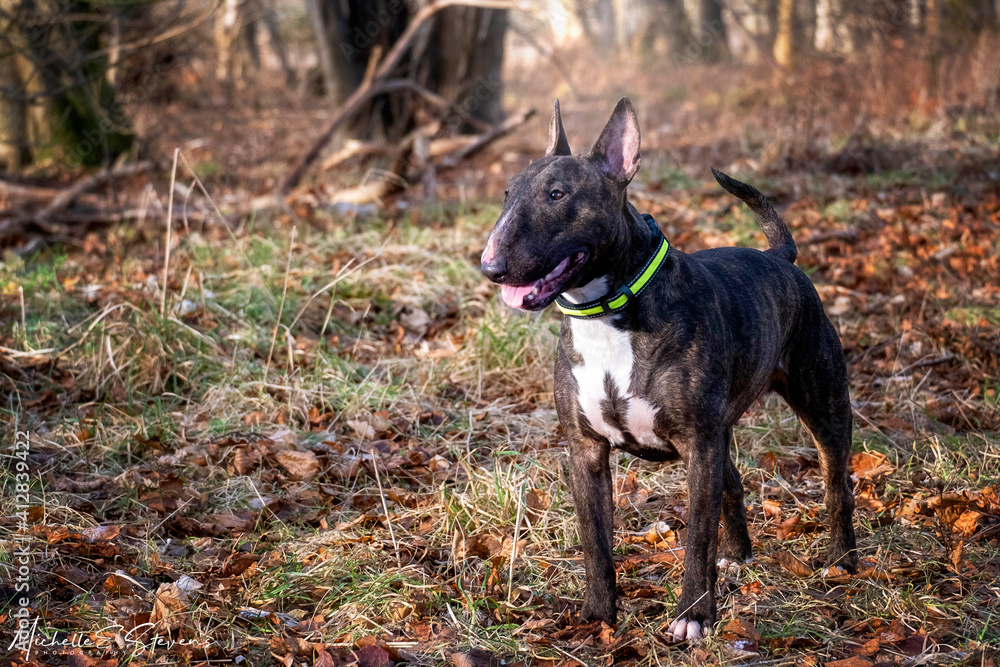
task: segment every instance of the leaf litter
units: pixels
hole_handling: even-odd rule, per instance
[[[851,215],[833,216],[816,187],[784,213],[801,244],[801,266],[812,275],[848,352],[857,425],[852,459],[862,564],[859,575],[822,571],[825,533],[822,480],[813,448],[790,412],[770,396],[736,428],[737,460],[743,473],[756,560],[719,574],[720,623],[713,639],[701,646],[669,647],[663,632],[681,590],[687,515],[683,470],[616,455],[616,561],[623,605],[619,627],[579,622],[584,571],[565,476],[566,455],[552,405],[550,370],[558,316],[529,319],[508,314],[466,258],[479,253],[498,210],[487,204],[439,218],[421,214],[364,229],[343,223],[303,232],[292,248],[283,331],[269,349],[285,278],[277,269],[288,251],[289,218],[235,237],[217,227],[181,232],[169,288],[190,302],[172,318],[160,319],[148,279],[161,268],[152,236],[91,238],[52,273],[56,287],[24,289],[36,349],[65,349],[66,354],[0,355],[6,379],[30,406],[33,468],[44,482],[45,502],[28,511],[34,566],[30,605],[44,627],[77,640],[10,664],[134,664],[234,662],[380,667],[399,663],[472,665],[717,664],[744,660],[851,667],[880,664],[990,664],[1000,639],[1000,441],[997,228],[1000,198],[924,197],[912,187],[876,193],[862,183],[842,193]],[[726,200],[675,192],[674,204],[649,207],[684,251],[737,242],[738,225],[705,222],[705,208],[722,206],[730,223],[739,211]],[[24,266],[0,273],[0,307],[16,307],[10,288],[35,275]],[[311,299],[334,266],[371,262],[330,291]],[[0,518],[0,540],[12,545],[17,522]],[[4,330],[4,349],[27,349]],[[157,634],[169,643],[153,652],[148,644]]]

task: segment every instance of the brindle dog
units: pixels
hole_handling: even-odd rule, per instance
[[[830,531],[828,563],[856,572],[858,558],[852,521],[854,500],[847,468],[853,422],[844,355],[837,335],[809,278],[793,264],[797,254],[790,232],[763,195],[752,187],[712,170],[720,185],[750,206],[769,244],[768,250],[730,247],[687,254],[672,248],[650,281],[618,311],[588,318],[564,316],[555,369],[555,402],[570,448],[570,481],[582,537],[587,586],[581,617],[615,623],[617,614],[613,542],[613,486],[608,454],[613,447],[648,460],[665,461],[681,457],[687,465],[689,513],[683,588],[669,633],[673,640],[697,640],[709,634],[717,616],[715,594],[717,555],[731,562],[751,557],[743,487],[730,453],[733,425],[764,392],[775,391],[791,406],[816,443],[825,484]],[[504,206],[482,257],[481,273],[501,285],[504,301],[512,307],[540,311],[562,295],[561,305],[594,302],[628,284],[647,267],[662,238],[658,228],[644,220],[627,200],[626,189],[640,166],[638,120],[629,99],[622,98],[589,154],[571,156],[556,101],[547,154],[511,179]]]

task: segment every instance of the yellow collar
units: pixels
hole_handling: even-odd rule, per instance
[[[615,313],[623,309],[646,288],[665,262],[671,247],[651,215],[643,214],[643,218],[659,238],[659,242],[654,252],[635,278],[615,291],[601,298],[581,304],[572,304],[561,296],[557,298],[556,303],[561,312],[568,316],[584,319],[596,318]]]

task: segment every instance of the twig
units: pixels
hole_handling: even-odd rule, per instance
[[[909,371],[914,369],[937,365],[951,361],[957,357],[953,354],[949,354],[942,357],[916,362],[899,371],[898,375],[902,375]]]
[[[267,360],[263,377],[266,379],[271,361],[274,347],[276,341],[277,333],[281,325],[281,319],[286,298],[290,270],[290,266],[292,254],[297,227],[293,226],[290,238],[290,243],[287,260],[283,291],[276,322],[273,331]]]
[[[519,535],[519,529],[522,513],[522,509],[524,504],[523,499],[524,481],[522,481],[517,498],[518,504],[510,563],[508,581],[508,589],[507,602],[509,606],[512,602],[514,568],[517,552],[517,547]]]
[[[488,132],[481,135],[474,141],[452,155],[441,160],[441,167],[455,167],[460,161],[492,142],[507,134],[530,119],[535,114],[535,109],[527,109],[511,117],[494,127]]]
[[[172,220],[174,193],[174,188],[179,150],[179,148],[175,148],[173,159],[173,164],[171,174],[170,189],[168,201],[168,211],[166,223],[166,243],[163,276],[163,289],[161,297],[161,303],[160,314],[161,318],[165,316],[165,309],[169,266]]]
[[[378,469],[377,460],[380,456],[376,449],[371,451],[371,456],[377,484],[386,520],[397,561],[398,568],[402,570],[401,558],[398,545],[394,536],[394,532],[390,518],[386,500]]]
[[[221,3],[217,1],[208,11],[194,20],[167,30],[160,34],[144,40],[139,40],[121,45],[100,49],[89,54],[88,60],[93,60],[106,56],[114,50],[124,52],[134,49],[145,48],[181,35],[200,26],[213,16]]]
[[[60,190],[51,187],[37,186],[16,183],[4,180],[0,180],[0,193],[14,197],[21,197],[35,199],[42,199],[59,195]]]
[[[27,345],[26,332],[26,311],[23,286],[18,285],[18,293],[20,306],[22,335],[25,339],[25,345]]]

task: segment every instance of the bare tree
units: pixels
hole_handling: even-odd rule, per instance
[[[718,60],[728,55],[728,50],[725,25],[722,15],[723,5],[722,0],[698,0],[698,13],[695,26],[695,35],[701,47],[702,57],[706,60],[711,61]]]
[[[777,32],[773,49],[773,55],[777,63],[784,67],[791,67],[794,61],[795,33],[795,0],[779,0],[778,11]]]

